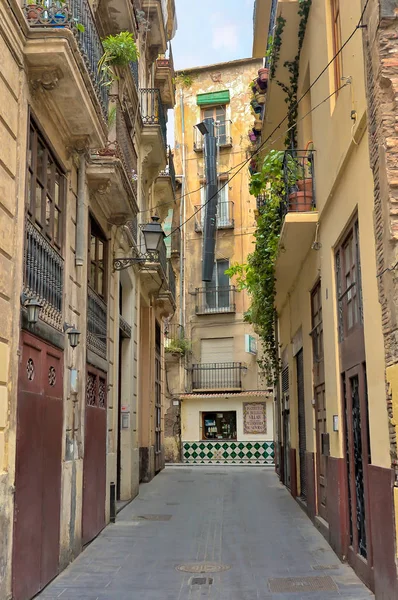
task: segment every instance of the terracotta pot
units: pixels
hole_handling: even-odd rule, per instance
[[[294,212],[310,212],[313,206],[312,201],[313,203],[313,197],[312,192],[301,191],[297,191],[289,194],[289,211]]]
[[[31,4],[29,8],[27,15],[28,20],[35,21],[39,19],[40,15],[43,11],[43,6]]]
[[[264,93],[267,91],[267,87],[268,85],[267,81],[263,81],[258,78],[256,84],[257,89],[261,92]]]
[[[262,121],[258,119],[256,119],[254,125],[254,129],[257,131],[261,131],[262,129]]]
[[[308,192],[312,194],[313,189],[312,188],[312,178],[304,178],[306,179],[298,180],[297,182],[297,186],[299,190],[300,191],[304,191],[308,193]]]
[[[256,93],[256,99],[259,105],[260,104],[265,104],[266,98],[265,94]]]
[[[265,68],[260,68],[258,71],[259,79],[263,82],[264,82],[268,81],[269,71],[269,69],[264,67]]]
[[[251,131],[249,134],[249,137],[250,141],[255,142],[257,138],[254,132]]]

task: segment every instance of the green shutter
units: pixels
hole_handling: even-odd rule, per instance
[[[225,104],[230,102],[230,94],[229,90],[218,91],[218,92],[198,94],[197,97],[197,105],[208,105]]]

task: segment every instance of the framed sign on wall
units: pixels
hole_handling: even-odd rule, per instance
[[[267,433],[266,402],[247,402],[243,404],[243,430],[244,434],[263,434]]]

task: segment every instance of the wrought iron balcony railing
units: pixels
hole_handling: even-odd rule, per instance
[[[165,346],[167,346],[170,344],[166,340],[185,339],[185,333],[184,326],[179,324],[169,323],[166,321],[164,324],[164,330]]]
[[[242,390],[242,373],[245,368],[243,364],[239,362],[227,362],[225,363],[201,364],[192,364],[192,390],[206,391],[225,390]]]
[[[276,22],[277,13],[277,9],[279,0],[272,0],[269,25],[267,40],[268,40],[267,47],[267,51],[272,47],[273,43],[275,26]],[[267,52],[266,51],[265,67],[269,69],[272,56],[272,52]]]
[[[73,33],[77,41],[84,62],[94,87],[97,97],[101,105],[104,116],[107,117],[108,111],[108,86],[103,74],[98,68],[98,63],[104,53],[102,44],[88,0],[68,0],[64,3],[45,0],[36,4],[26,2],[23,6],[23,11],[30,28],[49,28],[56,29],[69,28]]]
[[[140,89],[140,96],[141,114],[144,125],[151,125],[160,127],[165,147],[167,146],[167,137],[166,118],[161,100],[160,92],[159,89],[152,88]]]
[[[130,68],[137,90],[139,89],[139,76],[138,65],[138,61],[134,61],[129,63]]]
[[[257,210],[260,210],[266,204],[267,196],[266,194],[259,194],[256,198],[256,204]]]
[[[124,166],[129,183],[133,189],[135,202],[137,202],[138,193],[137,186],[138,157],[134,148],[121,105],[117,102],[116,113],[116,138],[119,151],[119,156]]]
[[[228,147],[232,146],[231,127],[232,120],[221,120],[215,123],[215,133],[217,145],[219,148]],[[203,151],[204,140],[203,136],[198,129],[194,126],[194,151],[199,152]]]
[[[235,224],[234,219],[234,203],[231,201],[226,201],[222,202],[218,202],[217,209],[217,229],[227,229],[234,228]],[[205,211],[200,204],[194,207],[195,211],[195,231],[199,233],[203,231],[204,225]]]
[[[168,284],[170,292],[175,302],[176,298],[176,280],[175,273],[172,267],[171,261],[169,259],[168,261],[168,273],[167,271],[168,277]]]
[[[208,285],[206,288],[197,288],[195,292],[195,310],[196,314],[232,313],[236,312],[235,298],[236,288],[233,286],[221,287]]]
[[[45,238],[29,220],[26,220],[25,232],[24,291],[28,297],[37,299],[42,305],[40,312],[40,318],[60,331],[62,328],[62,305],[64,281],[64,260]]]
[[[316,208],[315,188],[314,157],[315,154],[313,150],[287,150],[284,155],[283,168],[285,188],[286,192],[285,197],[281,205],[282,216],[284,216],[289,212],[310,212]]]
[[[173,155],[170,147],[169,146],[168,153],[168,163],[165,169],[163,170],[159,173],[159,177],[170,177],[170,179],[174,195],[175,195],[176,191],[176,179],[175,168],[174,164]]]
[[[87,344],[89,349],[103,358],[106,359],[107,344],[107,306],[97,293],[88,286],[87,313]]]
[[[138,219],[136,214],[132,219],[127,222],[127,227],[130,233],[134,243],[137,248],[138,246]]]

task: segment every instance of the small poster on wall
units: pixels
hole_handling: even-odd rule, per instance
[[[243,404],[244,426],[243,425],[244,434],[263,434],[267,433],[266,406],[266,402],[248,402]]]

